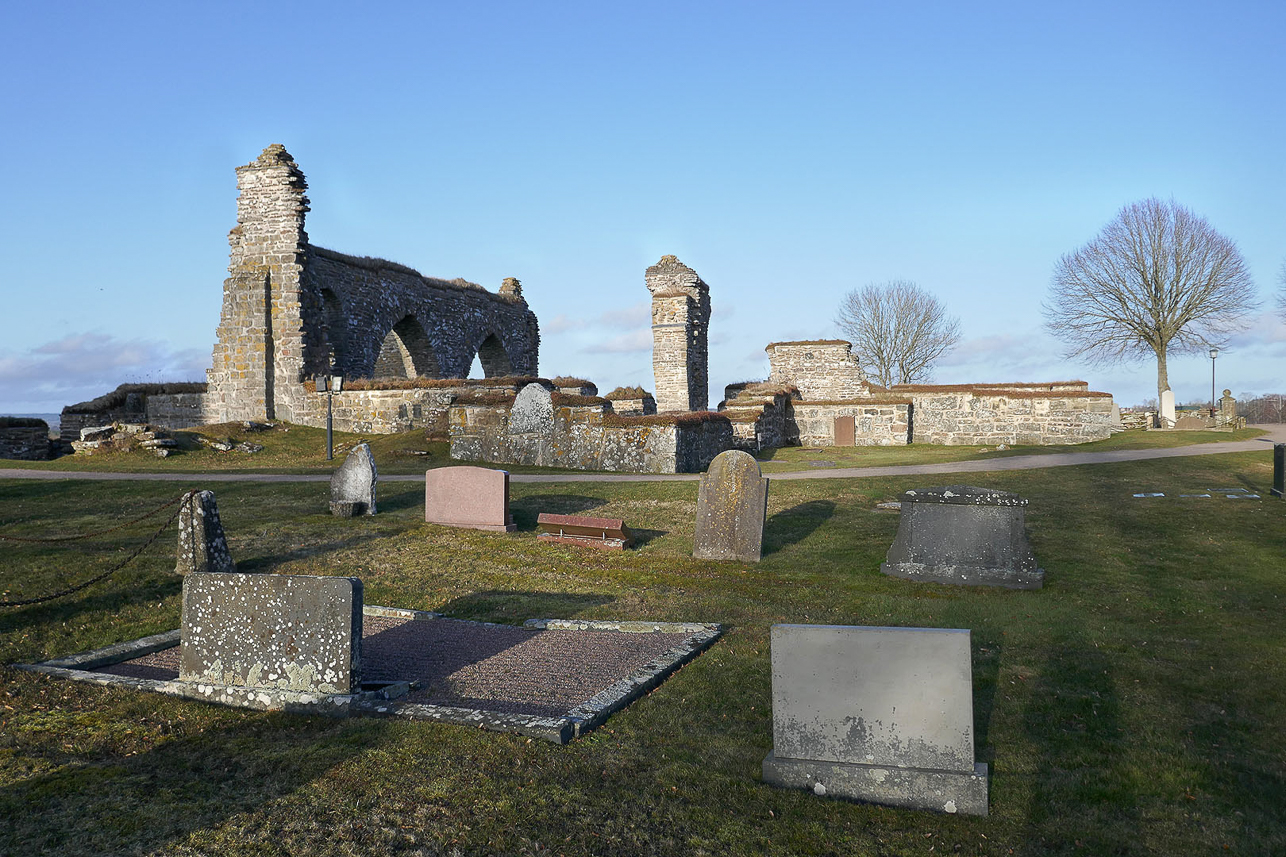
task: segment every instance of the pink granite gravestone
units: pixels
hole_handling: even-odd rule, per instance
[[[454,466],[426,471],[425,498],[425,522],[441,525],[510,533],[516,529],[509,511],[509,475],[507,471],[471,466]]]

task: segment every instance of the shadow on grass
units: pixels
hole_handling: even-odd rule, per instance
[[[255,713],[224,727],[205,730],[166,742],[146,752],[126,757],[118,752],[49,760],[57,764],[53,770],[0,787],[0,854],[56,853],[60,855],[146,853],[180,842],[194,832],[216,827],[238,813],[250,812],[303,788],[332,768],[378,744],[385,728],[377,721],[335,722],[276,713]]]
[[[519,531],[535,531],[537,524],[537,517],[541,513],[572,515],[580,514],[605,505],[607,501],[601,498],[571,494],[542,494],[526,496],[518,500],[511,501],[510,508],[514,522]]]
[[[411,482],[411,487],[403,487],[408,483],[389,483],[378,492],[376,503],[377,513],[402,511],[418,507],[422,512],[425,500],[424,487]]]
[[[788,546],[802,541],[833,516],[836,506],[832,500],[813,500],[802,503],[774,514],[765,524],[763,539],[763,555],[770,555]]]
[[[388,534],[376,533],[363,533],[323,543],[309,544],[284,553],[245,558],[234,558],[238,572],[271,572],[276,566],[290,561],[304,559],[314,556],[353,547],[386,538]]]
[[[616,599],[611,595],[490,590],[458,597],[434,609],[453,618],[498,622],[510,624],[532,618],[571,618],[588,609],[612,602]]]
[[[0,634],[14,632],[28,627],[65,625],[82,614],[92,614],[101,611],[116,613],[128,604],[153,603],[177,595],[181,590],[181,577],[141,580],[125,587],[109,579],[71,596],[22,608],[0,608]],[[31,592],[25,597],[34,597],[47,593]],[[93,576],[93,572],[83,572],[82,577],[87,579]],[[76,652],[58,652],[53,657],[68,655]],[[63,587],[50,585],[50,592]]]

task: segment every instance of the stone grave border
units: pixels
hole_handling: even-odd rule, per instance
[[[540,738],[564,745],[602,724],[611,715],[662,683],[670,674],[708,648],[725,630],[720,624],[599,620],[529,619],[522,627],[544,630],[592,630],[631,633],[663,632],[689,634],[688,639],[559,717],[502,713],[488,710],[398,701],[414,689],[409,682],[380,683],[383,687],[344,694],[227,686],[209,683],[119,676],[93,670],[177,646],[181,643],[179,629],[68,656],[31,664],[12,664],[16,669],[100,685],[155,693],[242,708],[339,717],[366,716],[449,723]],[[363,607],[364,616],[431,621],[446,616],[428,611],[368,605]],[[516,626],[474,621],[479,626],[511,629]]]

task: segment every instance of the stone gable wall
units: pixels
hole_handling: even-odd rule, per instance
[[[861,398],[870,394],[870,385],[856,358],[851,352],[851,344],[843,341],[774,342],[767,347],[771,367],[769,382],[797,387],[801,399],[819,401]]]

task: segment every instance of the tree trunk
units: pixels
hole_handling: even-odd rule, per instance
[[[1162,343],[1156,350],[1157,361],[1158,409],[1160,406],[1162,393],[1171,388],[1168,382],[1167,361],[1167,344]]]

